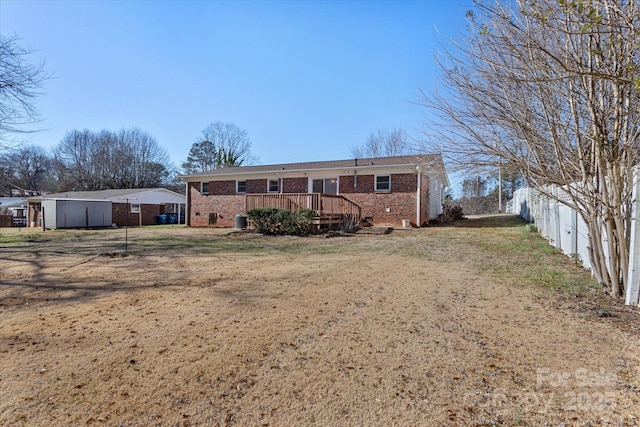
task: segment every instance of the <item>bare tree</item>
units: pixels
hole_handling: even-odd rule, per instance
[[[44,148],[34,145],[28,145],[8,152],[1,161],[6,164],[5,170],[9,171],[8,177],[6,175],[7,182],[13,189],[18,191],[22,195],[26,196],[41,193],[43,189],[46,189],[48,173],[49,173],[52,161],[50,156]]]
[[[10,183],[12,172],[6,155],[0,155],[0,197],[7,196],[11,196],[12,190],[13,188]]]
[[[505,165],[519,171],[529,184],[552,196],[546,185],[561,186],[563,200],[580,212],[589,229],[590,255],[594,275],[615,296],[621,295],[627,282],[629,241],[630,202],[633,178],[632,167],[638,161],[640,126],[640,8],[634,0],[517,0],[513,2],[476,2],[475,12],[468,12],[469,36],[451,47],[445,47],[440,65],[446,86],[446,93],[423,93],[423,101],[435,114],[431,148],[439,148],[450,165],[468,169],[496,168]]]
[[[0,158],[0,193],[11,195],[18,194],[24,196],[33,195],[52,188],[49,174],[51,170],[52,159],[47,150],[39,146],[33,145],[26,145],[18,148],[6,151]]]
[[[108,176],[114,177],[113,184],[115,188],[147,188],[161,186],[169,177],[171,166],[169,156],[151,135],[137,128],[121,130],[108,136],[102,137],[106,141],[112,140],[111,144],[101,144],[103,148],[107,146],[111,160],[107,172]]]
[[[214,168],[237,166],[247,165],[253,163],[257,160],[251,151],[251,141],[246,131],[231,123],[216,122],[209,124],[202,132],[189,154],[195,154],[195,159],[190,165],[193,171],[203,171],[211,166],[212,155],[214,156],[213,163]],[[189,164],[189,160],[185,163]]]
[[[8,143],[7,135],[12,133],[27,132],[25,126],[37,122],[39,118],[34,103],[36,97],[42,94],[42,86],[44,81],[49,78],[43,63],[32,64],[27,59],[32,50],[21,47],[18,43],[19,38],[0,35],[0,148],[6,147]]]
[[[97,190],[113,188],[146,188],[162,186],[169,179],[173,168],[166,152],[151,135],[137,128],[131,128],[114,132],[105,130],[98,132],[86,130],[68,132],[56,148],[56,170],[63,190]]]
[[[395,128],[390,130],[384,129],[379,129],[368,136],[366,141],[360,145],[355,145],[351,147],[351,153],[354,158],[374,158],[394,156],[407,155],[413,152],[407,133],[401,128]]]

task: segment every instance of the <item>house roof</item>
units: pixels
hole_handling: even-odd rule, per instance
[[[26,205],[27,204],[27,200],[26,198],[4,197],[0,197],[0,209],[3,208],[18,207],[18,208]]]
[[[415,155],[357,159],[323,161],[249,166],[229,167],[181,176],[180,178],[185,181],[196,181],[203,178],[209,178],[270,173],[289,172],[303,172],[346,169],[359,170],[377,168],[402,167],[411,166],[411,167],[422,166],[426,173],[438,174],[443,177],[443,181],[448,185],[448,180],[442,159],[439,154],[426,154],[422,155]]]
[[[84,200],[106,200],[124,203],[125,199],[135,200],[139,203],[159,204],[166,203],[185,203],[185,196],[163,188],[146,188],[144,189],[113,189],[93,191],[74,191],[50,194],[42,196],[29,198],[30,201],[46,199],[61,199]]]

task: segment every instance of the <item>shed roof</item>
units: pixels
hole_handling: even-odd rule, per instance
[[[185,203],[185,196],[163,188],[149,188],[145,189],[112,189],[93,191],[73,191],[50,194],[29,199],[30,201],[46,199],[64,199],[87,200],[107,200],[117,203],[119,202],[124,203],[127,199],[134,200],[138,203],[158,204],[175,203]]]
[[[19,207],[26,206],[27,202],[26,198],[4,197],[0,197],[0,208],[1,208]]]

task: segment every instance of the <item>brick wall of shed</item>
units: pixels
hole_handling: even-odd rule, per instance
[[[41,203],[29,203],[28,208],[28,226],[41,227],[40,221],[41,215]]]
[[[140,206],[141,214],[129,212],[130,206],[125,203],[112,203],[112,222],[120,227],[125,226],[139,226],[142,219],[142,226],[159,224],[156,219],[156,215],[165,214],[165,205],[149,204],[143,204]]]

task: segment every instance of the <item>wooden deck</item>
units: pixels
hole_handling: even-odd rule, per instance
[[[289,210],[294,212],[303,209],[310,209],[315,211],[314,224],[320,229],[344,227],[347,228],[356,225],[361,220],[361,210],[360,206],[342,196],[319,193],[280,193],[276,194],[246,194],[246,210],[261,208],[272,208]]]

